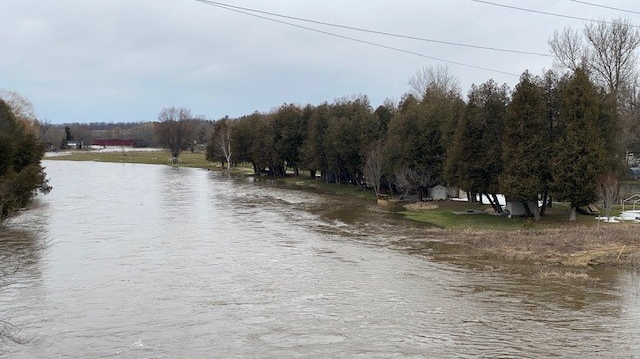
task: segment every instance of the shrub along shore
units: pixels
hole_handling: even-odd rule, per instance
[[[397,213],[410,220],[430,224],[425,230],[424,240],[402,241],[395,244],[417,251],[431,251],[435,242],[443,242],[458,248],[455,252],[476,259],[550,265],[558,265],[580,268],[599,265],[640,268],[640,223],[600,223],[592,216],[579,216],[577,221],[568,222],[569,210],[567,204],[555,203],[541,220],[536,222],[529,218],[507,218],[489,214],[490,205],[455,201],[439,201],[398,207]],[[170,157],[167,153],[143,151],[96,152],[90,151],[46,157],[47,160],[59,160],[157,164],[168,165]],[[287,177],[283,180],[300,187],[320,188],[336,195],[356,197],[368,201],[376,200],[372,191],[365,191],[355,186],[329,184],[313,180],[307,176]],[[220,165],[206,161],[204,154],[183,152],[180,156],[180,166],[217,170],[221,170]],[[231,171],[241,174],[252,174],[252,168],[236,167]]]

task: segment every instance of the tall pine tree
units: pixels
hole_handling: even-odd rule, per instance
[[[539,195],[544,193],[548,184],[549,172],[549,164],[548,160],[550,151],[549,133],[545,116],[545,105],[542,90],[534,81],[529,73],[525,72],[522,76],[512,95],[512,100],[508,107],[507,115],[504,127],[502,152],[503,172],[500,178],[501,191],[510,202],[522,202],[528,214],[539,218],[537,203]],[[536,202],[536,208],[529,208],[527,202]]]
[[[492,80],[488,81],[479,86],[473,85],[469,93],[469,99],[463,115],[458,124],[454,136],[454,147],[450,149],[446,167],[449,180],[454,179],[458,185],[471,194],[485,194],[496,212],[502,212],[496,195],[499,191],[499,177],[502,172],[502,161],[501,157],[503,128],[508,101],[508,89],[506,85],[499,86]],[[451,170],[455,170],[455,175]],[[455,165],[452,161],[456,161]]]
[[[569,202],[571,206],[570,220],[576,220],[576,209],[589,204],[597,200],[596,187],[596,178],[606,170],[604,144],[598,123],[600,116],[601,99],[595,87],[584,70],[579,68],[572,75],[563,92],[561,108],[559,113],[552,165],[553,182],[552,187],[554,196],[559,200]]]

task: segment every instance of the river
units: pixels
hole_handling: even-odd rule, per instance
[[[56,161],[43,162],[54,189],[48,196],[38,196],[32,209],[10,220],[0,237],[1,268],[0,291],[0,319],[9,323],[23,343],[0,343],[1,358],[525,358],[640,358],[640,279],[635,272],[596,269],[584,277],[539,277],[521,271],[491,270],[491,265],[438,259],[437,252],[413,253],[391,243],[421,237],[424,228],[365,203],[289,188],[274,182],[260,182],[205,170],[144,165]]]

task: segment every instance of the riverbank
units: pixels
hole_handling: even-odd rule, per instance
[[[434,238],[458,248],[457,252],[477,259],[507,261],[575,267],[585,267],[599,265],[640,268],[640,223],[600,223],[592,216],[579,216],[576,222],[568,222],[568,208],[561,203],[555,204],[540,221],[524,218],[507,218],[490,214],[488,210],[490,206],[456,201],[439,201],[402,210],[396,213],[415,222],[425,223],[425,238],[402,242],[397,244],[418,251],[429,251],[433,246]],[[169,158],[166,152],[149,152],[124,151],[120,152],[81,152],[45,158],[49,160],[62,160],[156,164],[169,165]],[[375,200],[374,193],[352,186],[323,183],[303,176],[282,179],[290,186],[300,189],[313,189],[367,201]],[[220,164],[213,164],[204,160],[204,153],[186,153],[180,155],[180,166],[202,168],[209,170],[222,170]],[[253,171],[247,168],[235,168],[233,172],[247,174]]]
[[[584,268],[601,265],[613,267],[640,268],[640,247],[639,232],[640,228],[637,224],[620,223],[609,225],[595,226],[571,225],[561,228],[503,230],[494,230],[470,229],[460,230],[426,229],[426,237],[442,238],[445,244],[461,248],[450,252],[455,254],[462,253],[472,258],[491,261],[530,264],[555,265],[574,268]],[[416,251],[423,251],[433,247],[431,240],[413,240],[396,243]]]

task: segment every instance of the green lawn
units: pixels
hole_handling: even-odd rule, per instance
[[[407,218],[415,221],[433,224],[448,229],[512,229],[533,228],[537,229],[550,228],[557,228],[572,225],[582,225],[597,224],[594,216],[578,215],[577,220],[572,223],[568,221],[569,213],[568,205],[563,203],[554,203],[554,207],[547,209],[546,215],[536,222],[531,218],[509,218],[497,215],[491,214],[486,211],[491,205],[454,201],[440,201],[434,202],[439,208],[419,211],[405,211],[399,212]],[[456,214],[467,210],[472,210],[472,214]]]

